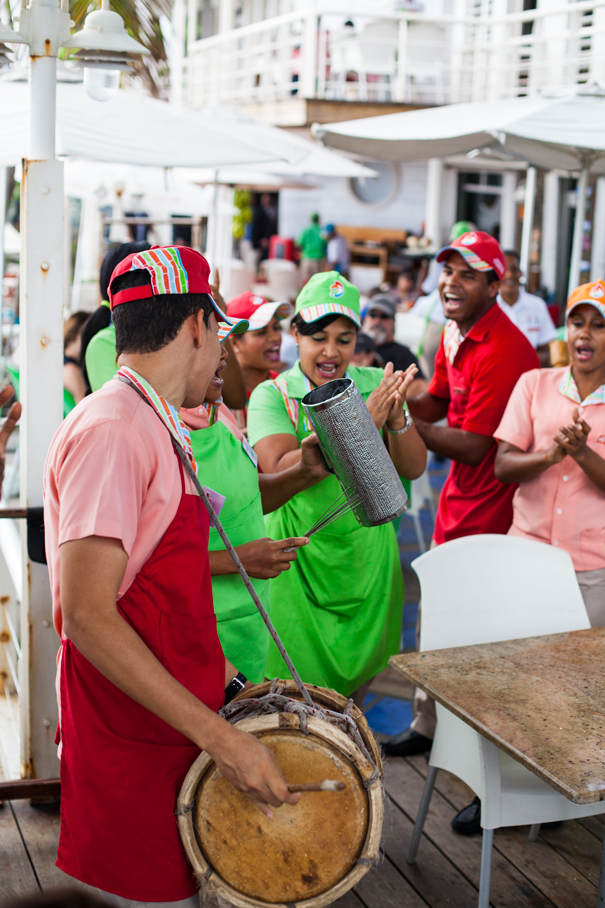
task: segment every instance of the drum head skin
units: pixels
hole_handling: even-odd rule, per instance
[[[368,797],[358,771],[346,757],[326,741],[312,734],[304,735],[286,730],[276,730],[258,734],[259,739],[274,752],[288,783],[318,782],[327,779],[346,782],[346,791],[302,793],[297,805],[282,805],[270,820],[246,797],[232,787],[212,763],[199,783],[194,814],[195,833],[203,855],[214,871],[242,895],[267,903],[291,903],[311,898],[329,890],[351,870],[362,850],[368,831]]]

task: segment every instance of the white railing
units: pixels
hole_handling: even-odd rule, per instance
[[[330,30],[325,26],[327,13],[289,13],[190,43],[183,59],[176,63],[173,77],[176,91],[183,103],[194,108],[221,103],[252,105],[300,99],[383,101],[435,104],[516,97],[541,88],[553,88],[591,81],[605,82],[605,0],[554,3],[547,7],[499,16],[438,16],[408,11],[370,20],[357,29]]]

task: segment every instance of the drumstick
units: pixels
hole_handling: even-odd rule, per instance
[[[289,784],[288,788],[291,793],[298,792],[332,791],[333,792],[346,790],[346,784],[341,781],[325,780],[321,782],[309,783],[299,783]]]

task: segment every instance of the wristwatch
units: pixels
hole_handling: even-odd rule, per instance
[[[247,682],[247,678],[243,673],[239,672],[231,681],[225,690],[225,696],[224,705],[228,704],[232,700],[243,690]]]
[[[412,420],[408,411],[404,409],[405,421],[405,425],[398,429],[394,430],[389,427],[388,424],[385,424],[388,432],[394,435],[400,435],[405,433],[412,425]]]

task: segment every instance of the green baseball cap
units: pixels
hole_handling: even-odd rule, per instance
[[[357,326],[361,327],[359,290],[350,282],[336,271],[318,273],[312,276],[298,295],[295,307],[295,314],[300,314],[305,323],[311,323],[330,314],[342,315],[352,320]]]

